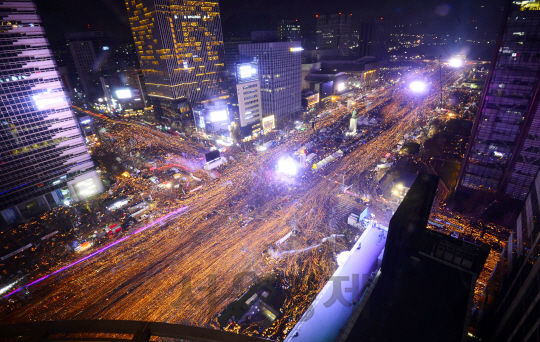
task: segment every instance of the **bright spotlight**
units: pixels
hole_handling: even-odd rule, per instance
[[[457,58],[454,58],[449,60],[449,65],[452,67],[461,67],[463,65],[463,61],[462,60]]]
[[[288,157],[284,159],[280,159],[278,162],[278,172],[289,175],[293,176],[297,174],[298,168],[296,162],[290,157]]]
[[[421,81],[413,81],[409,86],[412,91],[420,93],[425,91],[427,87],[425,83]]]

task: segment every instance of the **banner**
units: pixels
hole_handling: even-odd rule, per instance
[[[29,244],[9,254],[2,257],[1,256],[1,260],[4,260],[21,252],[24,250],[29,248],[32,247],[32,244]]]

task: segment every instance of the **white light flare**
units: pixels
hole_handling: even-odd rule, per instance
[[[414,92],[421,93],[426,91],[427,87],[426,83],[425,83],[421,81],[414,81],[409,84],[410,89]]]
[[[292,176],[296,175],[298,171],[298,167],[296,162],[290,157],[288,157],[284,159],[280,159],[278,162],[278,172],[288,175]]]
[[[462,60],[457,58],[452,58],[454,59],[450,59],[449,62],[448,62],[451,67],[457,68],[462,66],[463,65],[463,61]]]

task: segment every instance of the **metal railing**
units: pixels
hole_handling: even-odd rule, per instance
[[[125,341],[140,342],[149,341],[151,337],[173,338],[192,341],[219,342],[266,342],[271,341],[266,339],[242,335],[224,331],[185,325],[154,322],[117,320],[67,320],[63,321],[51,321],[23,323],[8,325],[0,325],[0,340],[4,341],[11,340],[23,340],[29,342],[37,342],[41,341],[54,342],[78,341],[121,342]],[[110,334],[112,337],[97,337],[104,334]]]

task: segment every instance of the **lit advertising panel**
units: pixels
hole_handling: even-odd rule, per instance
[[[237,67],[237,78],[239,82],[243,82],[255,80],[258,78],[258,72],[257,65],[254,63],[245,63],[243,64],[238,64]]]
[[[321,99],[324,99],[332,95],[333,89],[333,81],[328,81],[330,82],[323,83],[321,87],[322,93]]]
[[[75,190],[79,198],[84,199],[89,197],[99,192],[98,186],[94,183],[94,178],[88,178],[75,184],[74,185]]]
[[[275,117],[276,116],[272,115],[262,119],[262,123],[263,129],[265,132],[275,128]]]
[[[227,112],[226,110],[220,110],[216,111],[210,112],[210,122],[228,121],[228,117]]]
[[[131,90],[128,88],[122,88],[124,89],[119,89],[115,91],[117,99],[123,99],[130,98],[132,97]]]
[[[245,66],[240,66],[239,69],[239,75],[241,79],[249,78],[251,77],[257,72],[255,68],[254,69],[251,65],[247,65]]]

